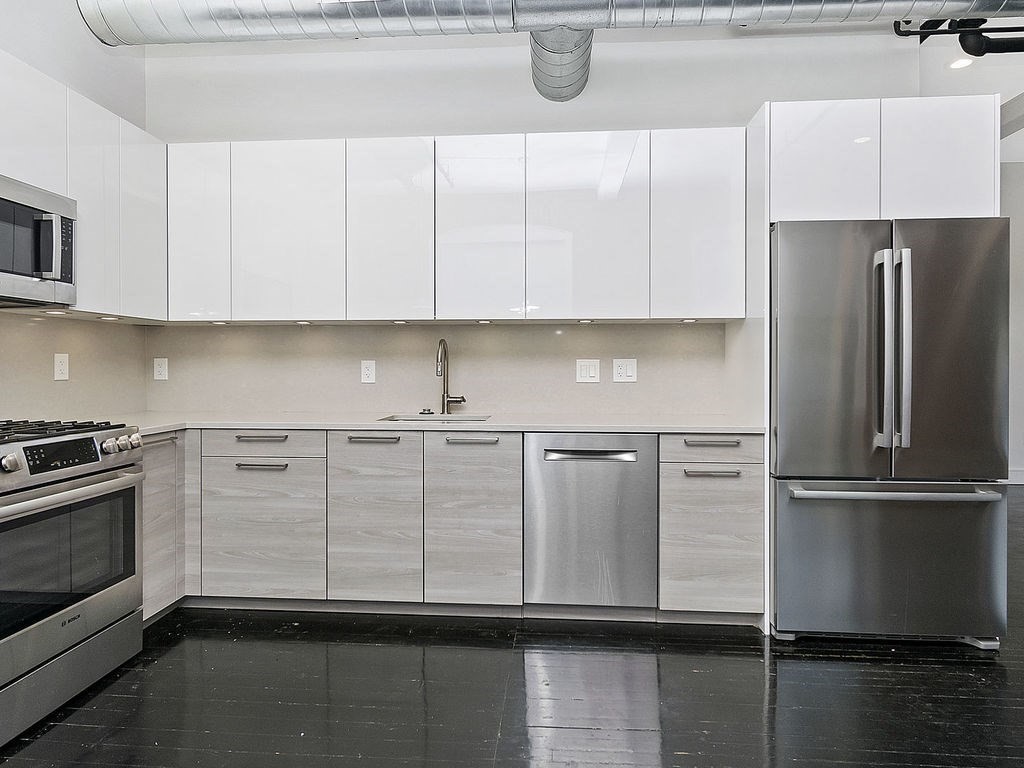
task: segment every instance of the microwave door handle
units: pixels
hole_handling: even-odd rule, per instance
[[[34,275],[39,278],[55,280],[60,280],[62,272],[61,263],[62,249],[61,245],[62,235],[62,217],[57,214],[44,213],[34,216],[36,221],[49,224],[51,228],[51,265],[49,270],[37,270]]]
[[[881,393],[881,420],[880,429],[874,433],[873,447],[878,448],[892,448],[894,397],[894,298],[893,294],[894,258],[893,249],[884,249],[875,253],[873,261],[873,270],[875,293],[876,298],[881,287],[882,305],[882,356],[883,362],[880,380],[876,382],[876,405],[878,402],[878,394]],[[879,274],[881,274],[881,286],[879,286]]]
[[[896,445],[901,448],[909,448],[911,444],[912,385],[913,333],[912,284],[912,253],[910,248],[902,248],[896,254],[894,263],[900,267],[900,305],[900,359],[900,395],[899,428],[896,434]]]

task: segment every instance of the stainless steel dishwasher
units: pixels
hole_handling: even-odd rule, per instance
[[[658,463],[656,435],[528,433],[524,435],[524,515],[525,603],[541,604],[631,607],[657,607],[657,501]]]

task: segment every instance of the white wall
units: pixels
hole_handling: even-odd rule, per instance
[[[825,36],[753,35],[714,31],[599,30],[596,35],[589,86],[577,100],[556,104],[540,98],[532,85],[528,35],[314,42],[151,47],[146,55],[149,129],[169,141],[443,134],[616,128],[745,125],[762,102],[771,99],[917,95],[918,55],[916,43],[878,34],[836,34]]]
[[[1011,218],[1010,285],[1010,389],[1009,454],[1010,477],[1015,482],[1024,483],[1024,163],[1003,163],[1002,170],[1002,214]]]
[[[47,75],[136,124],[145,127],[145,56],[142,48],[111,48],[99,42],[84,23],[75,0],[3,0],[0,4],[0,47]]]

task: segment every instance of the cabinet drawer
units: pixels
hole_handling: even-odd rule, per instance
[[[661,434],[660,439],[660,462],[711,462],[760,463],[763,459],[763,436],[759,434],[730,434],[691,433],[687,434]]]
[[[314,430],[246,429],[237,429],[219,430],[203,430],[202,443],[202,456],[254,456],[277,457],[326,457],[326,432]]]
[[[423,437],[421,432],[340,431],[329,433],[328,492],[328,599],[423,602]]]
[[[202,459],[202,587],[204,595],[243,597],[284,597],[314,599],[326,599],[326,459],[290,458],[286,459],[233,457]]]
[[[764,472],[762,465],[741,464],[696,463],[692,464],[662,464],[659,473],[659,605],[660,609],[714,612],[759,612],[763,610]]]

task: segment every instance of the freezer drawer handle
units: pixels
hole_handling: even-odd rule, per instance
[[[636,462],[638,451],[632,450],[573,449],[569,450],[551,449],[544,449],[544,461],[604,461],[627,462]]]
[[[684,475],[687,477],[740,477],[742,473],[740,470],[693,470],[684,468]]]
[[[714,447],[728,447],[739,446],[742,444],[742,440],[738,438],[728,439],[719,438],[715,439],[702,439],[684,438],[684,445],[689,446]]]
[[[236,441],[261,442],[283,442],[287,440],[289,436],[288,434],[278,435],[244,435],[240,434],[235,436]]]
[[[240,470],[264,470],[283,471],[288,469],[289,463],[271,464],[243,463],[236,463],[236,468]]]
[[[454,445],[461,444],[496,444],[500,441],[498,436],[484,437],[455,437],[445,436],[446,443]]]
[[[347,435],[347,441],[355,443],[398,443],[401,439],[401,435]]]
[[[801,487],[790,485],[789,490],[790,498],[806,500],[873,501],[940,502],[989,503],[1001,500],[1002,494],[992,491],[978,490],[968,493],[946,492],[887,492],[808,490]]]

